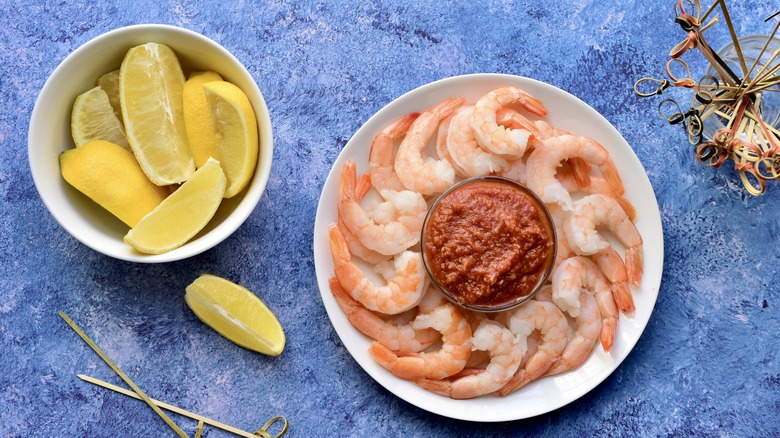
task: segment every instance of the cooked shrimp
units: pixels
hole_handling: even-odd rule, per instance
[[[350,160],[344,164],[341,178],[338,207],[339,217],[350,232],[355,235],[365,247],[385,255],[395,255],[418,243],[422,226],[427,210],[427,205],[423,197],[418,193],[406,190],[397,192],[390,190],[384,190],[380,192],[386,203],[387,207],[393,211],[393,219],[379,224],[373,219],[359,203],[355,188],[356,182],[356,171],[354,161]]]
[[[565,316],[554,303],[532,300],[506,313],[499,316],[499,322],[504,322],[518,340],[524,344],[526,339],[535,332],[539,332],[540,336],[536,351],[503,387],[497,391],[497,395],[504,396],[510,394],[528,383],[544,375],[547,371],[559,358],[567,343],[569,326]]]
[[[480,367],[489,361],[489,352],[486,350],[476,349],[475,346],[464,369],[471,369],[476,367]],[[461,312],[466,319],[473,333],[474,333],[483,321],[488,320],[487,314],[466,309],[460,309]]]
[[[626,213],[629,218],[634,221],[636,217],[636,210],[632,203],[623,196],[615,193],[604,178],[593,174],[590,178],[590,182],[588,186],[584,188],[577,182],[577,178],[572,167],[571,171],[560,171],[556,174],[556,178],[560,181],[564,188],[571,193],[580,192],[587,194],[601,194],[609,196],[615,199],[620,205]]]
[[[593,294],[598,304],[602,318],[602,325],[600,334],[601,344],[605,351],[609,351],[615,339],[619,314],[611,290],[609,283],[599,268],[590,260],[581,256],[575,256],[566,260],[557,268],[553,272],[552,280],[553,300],[558,307],[573,317],[578,317],[581,311],[581,302],[579,297],[583,291]]]
[[[440,122],[445,119],[464,103],[465,98],[450,98],[423,112],[413,123],[401,143],[395,160],[394,169],[400,180],[406,188],[427,196],[444,191],[454,183],[455,177],[455,171],[451,164],[445,159],[436,160],[430,157],[423,157],[428,142],[436,132]]]
[[[572,207],[572,200],[570,194],[555,177],[556,172],[564,160],[579,157],[591,164],[598,167],[614,192],[622,195],[624,192],[621,179],[606,149],[596,142],[588,138],[564,135],[545,139],[542,147],[534,149],[526,163],[526,180],[530,189],[534,191],[544,202],[549,203],[556,202],[569,211]]]
[[[402,117],[390,125],[386,127],[376,135],[372,143],[369,156],[369,170],[372,185],[378,190],[389,190],[400,191],[405,190],[405,188],[395,173],[393,155],[395,141],[406,134],[413,122],[419,115],[419,113],[411,113]]]
[[[426,390],[455,399],[466,399],[492,393],[499,389],[511,379],[519,366],[524,353],[524,347],[508,329],[495,321],[485,320],[478,326],[472,337],[473,349],[479,351],[487,351],[490,358],[489,364],[480,372],[463,376],[451,381],[446,380],[414,379],[415,383]]]
[[[546,376],[557,374],[577,368],[589,357],[599,339],[602,321],[601,314],[597,302],[593,295],[585,293],[579,295],[580,305],[579,315],[573,319],[571,335],[558,361],[553,364],[546,372]],[[549,285],[535,295],[535,300],[552,302],[552,289]]]
[[[501,125],[513,128],[536,129],[535,134],[529,141],[527,151],[531,151],[535,148],[543,147],[543,140],[549,138],[557,136],[568,135],[569,133],[561,129],[555,127],[543,120],[539,120],[531,122],[516,111],[510,108],[503,108],[497,112],[497,122]],[[583,159],[577,157],[573,157],[565,161],[569,166],[579,189],[589,187],[591,176],[591,165]],[[531,127],[528,126],[532,123]]]
[[[330,245],[335,267],[335,274],[341,284],[352,297],[368,309],[387,314],[397,314],[410,309],[419,303],[423,293],[428,287],[428,278],[425,272],[420,254],[412,251],[406,251],[395,257],[396,276],[384,285],[378,286],[371,281],[358,266],[351,261],[351,256],[344,240],[336,225],[332,225],[329,229]]]
[[[476,139],[480,146],[496,154],[509,158],[521,158],[525,152],[530,137],[534,136],[534,132],[531,128],[532,123],[527,123],[524,128],[514,129],[507,128],[497,123],[497,111],[506,106],[516,104],[529,111],[542,117],[546,116],[547,111],[542,102],[514,85],[494,90],[482,96],[475,105],[472,116],[471,123]]]
[[[599,194],[595,194],[584,197],[573,204],[573,211],[568,215],[564,224],[568,241],[572,250],[582,255],[591,255],[603,250],[610,245],[608,241],[602,237],[596,229],[600,225],[606,226],[625,247],[625,264],[629,282],[635,285],[639,285],[642,274],[642,238],[635,226],[618,202],[611,197]]]
[[[495,172],[499,172],[509,167],[505,159],[482,148],[477,142],[470,122],[474,110],[474,105],[464,105],[457,110],[450,121],[446,146],[449,153],[456,165],[462,169],[466,176],[470,177],[487,175]]]
[[[363,334],[381,343],[391,350],[402,352],[416,352],[421,351],[429,347],[439,340],[439,333],[431,329],[415,330],[410,323],[404,324],[394,324],[385,320],[375,313],[367,309],[351,297],[347,291],[342,287],[337,278],[330,278],[330,287],[336,301],[352,325]]]
[[[450,303],[445,303],[431,311],[417,316],[411,325],[416,329],[432,328],[442,334],[442,345],[437,351],[413,353],[399,355],[380,343],[374,342],[369,348],[369,352],[377,362],[396,376],[406,379],[431,379],[440,380],[460,372],[465,366],[470,355],[472,347],[472,332],[467,321],[455,306]]]
[[[453,115],[451,115],[441,121],[437,132],[435,146],[436,151],[439,158],[447,160],[453,168],[457,177],[468,177],[463,168],[461,168],[447,149],[447,145],[449,133],[449,129]]]
[[[611,284],[613,296],[618,309],[624,312],[630,313],[635,310],[635,306],[628,282],[628,278],[626,266],[618,253],[610,246],[590,256],[602,271]]]
[[[376,264],[388,260],[392,256],[381,254],[366,247],[360,242],[358,238],[351,233],[343,222],[339,216],[337,224],[351,254],[360,258],[371,264]],[[371,188],[371,184],[367,175],[364,174],[359,176],[356,182],[355,193],[356,200],[360,201],[366,193]]]
[[[508,161],[508,167],[504,170],[498,173],[499,175],[513,180],[522,184],[527,185],[525,178],[525,161],[522,159],[517,159]]]

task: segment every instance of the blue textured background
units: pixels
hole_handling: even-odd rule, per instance
[[[673,0],[602,1],[444,2],[424,0],[401,6],[379,1],[310,2],[139,1],[113,6],[84,1],[35,2],[7,0],[0,3],[0,198],[0,436],[162,436],[170,431],[144,404],[79,381],[76,372],[118,382],[111,371],[58,317],[55,310],[66,310],[150,395],[251,431],[273,415],[284,415],[292,422],[288,436],[588,436],[592,435],[713,436],[780,436],[780,366],[778,349],[780,186],[773,182],[764,196],[754,199],[743,192],[733,171],[703,168],[694,161],[682,132],[663,121],[655,110],[660,99],[638,99],[631,88],[641,76],[662,76],[669,49],[685,36],[673,20]],[[311,237],[319,191],[334,159],[361,123],[394,98],[429,81],[472,72],[501,72],[531,77],[563,88],[599,110],[625,137],[645,167],[656,192],[662,216],[666,251],[663,281],[655,312],[635,349],[613,375],[584,397],[550,414],[522,421],[483,425],[441,418],[405,403],[377,385],[351,358],[331,327],[316,288]],[[273,170],[266,193],[251,217],[234,235],[215,248],[188,261],[148,266],[109,259],[76,242],[55,222],[36,194],[27,163],[27,125],[37,95],[49,74],[66,55],[96,35],[121,26],[149,22],[170,23],[202,33],[223,45],[245,64],[260,85],[273,117],[275,146]],[[288,346],[279,358],[269,358],[241,349],[218,336],[195,318],[183,302],[184,287],[203,272],[224,276],[253,290],[277,313],[287,332]],[[780,7],[777,2],[729,2],[738,35],[771,31],[763,19]],[[195,422],[173,416],[190,435]],[[694,70],[703,68],[702,60],[690,56]],[[205,437],[228,436],[210,428]]]

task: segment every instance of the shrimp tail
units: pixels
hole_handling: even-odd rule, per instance
[[[392,371],[394,366],[398,359],[398,356],[391,350],[382,344],[377,342],[373,342],[369,348],[369,352],[374,359],[382,366],[387,369]]]
[[[356,178],[357,180],[355,163],[353,160],[349,160],[343,165],[339,188],[339,201],[351,201],[356,200]]]
[[[640,284],[643,271],[642,255],[641,250],[642,246],[632,247],[627,249],[625,253],[626,267],[628,278],[632,285],[637,286]]]
[[[346,242],[336,224],[332,224],[329,228],[329,240],[331,251],[334,261],[335,266],[338,268],[350,262],[351,260],[351,256]]]
[[[572,157],[567,160],[567,162],[571,168],[572,174],[575,180],[578,189],[583,190],[588,188],[591,183],[591,164],[584,159],[579,157]]]
[[[602,325],[600,334],[600,338],[602,346],[605,352],[609,352],[613,344],[616,335],[617,325],[617,318],[606,318],[602,320]]]
[[[609,159],[599,166],[599,169],[610,187],[611,187],[616,197],[621,197],[625,192],[622,180],[616,167],[612,161]]]
[[[626,282],[622,281],[613,282],[611,286],[614,299],[618,309],[626,313],[632,313],[635,309],[635,305],[629,287]]]
[[[541,140],[543,136],[536,124],[520,114],[518,111],[510,108],[503,107],[496,112],[496,120],[497,124],[504,126],[510,129],[523,129],[528,131],[531,133],[531,137],[537,140]]]
[[[371,189],[371,185],[370,176],[367,174],[363,174],[356,178],[358,179],[355,184],[354,195],[356,201],[360,201],[367,193]]]
[[[525,369],[519,369],[510,380],[502,387],[496,391],[496,394],[503,397],[510,394],[519,389],[528,383],[532,381],[529,375]]]
[[[548,112],[542,101],[528,94],[524,93],[523,97],[519,101],[523,108],[539,116],[543,117],[547,116]]]
[[[423,379],[413,379],[413,382],[420,387],[426,390],[442,396],[449,397],[451,396],[452,382],[443,380]]]
[[[446,99],[433,108],[433,112],[440,114],[439,119],[442,120],[446,118],[450,115],[461,106],[465,103],[466,100],[465,97],[454,97]]]
[[[633,222],[636,218],[636,213],[637,215],[636,209],[630,201],[623,196],[614,195],[616,196],[613,196],[618,203],[624,211],[629,219]]]

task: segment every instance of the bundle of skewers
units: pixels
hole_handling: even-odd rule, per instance
[[[685,38],[670,51],[670,58],[666,65],[667,79],[640,78],[634,85],[635,94],[642,97],[661,95],[671,87],[690,90],[692,96],[690,106],[685,110],[672,98],[664,99],[659,105],[659,112],[670,124],[682,126],[694,148],[696,158],[701,164],[718,168],[731,159],[746,190],[752,195],[761,195],[766,189],[766,180],[780,180],[780,127],[773,125],[762,112],[762,104],[769,94],[780,92],[780,45],[775,37],[780,26],[779,18],[756,57],[749,59],[744,55],[724,0],[718,0],[703,13],[699,0],[678,0],[675,6],[676,21],[686,33]],[[722,11],[738,61],[738,69],[728,63],[709,45],[705,32],[719,22],[718,9]],[[692,78],[688,64],[681,57],[694,49],[705,57],[714,73],[704,75],[697,81]],[[705,124],[720,127],[712,133],[705,132]],[[780,17],[779,11],[764,20],[768,22]]]

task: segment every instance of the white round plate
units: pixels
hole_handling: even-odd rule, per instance
[[[639,339],[651,316],[661,283],[663,260],[663,237],[660,215],[654,192],[643,167],[631,148],[616,129],[601,115],[581,100],[553,86],[528,78],[497,74],[474,74],[440,80],[413,90],[388,104],[367,121],[349,141],[335,162],[322,190],[315,222],[313,247],[317,279],[324,306],[335,329],[349,352],[367,373],[388,390],[405,401],[433,413],[457,419],[479,422],[496,422],[528,418],[555,410],[581,397],[608,377],[627,356]],[[342,166],[347,159],[355,159],[359,173],[368,171],[369,148],[374,136],[384,127],[408,112],[422,111],[448,97],[464,96],[471,102],[493,89],[515,84],[543,101],[549,111],[548,122],[574,134],[591,137],[607,148],[619,170],[626,188],[626,196],[637,209],[636,225],[644,240],[644,273],[641,284],[634,292],[636,311],[632,317],[620,317],[617,336],[610,352],[606,354],[598,344],[589,359],[577,369],[557,376],[542,378],[503,398],[491,395],[469,400],[453,400],[423,390],[411,382],[396,377],[375,362],[368,352],[371,340],[355,329],[338,306],[329,288],[328,281],[333,274],[333,261],[330,253],[327,229],[337,220],[337,200],[339,180]]]

